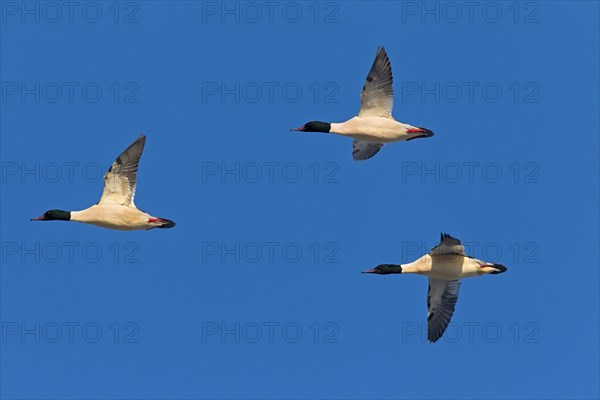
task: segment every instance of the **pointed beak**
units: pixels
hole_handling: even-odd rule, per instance
[[[366,270],[365,270],[360,273],[376,273],[375,268],[372,269]]]
[[[31,218],[30,221],[36,221],[45,220],[44,215],[41,216],[36,218]]]
[[[291,128],[290,131],[304,131],[305,129],[305,125],[302,126],[297,128]]]

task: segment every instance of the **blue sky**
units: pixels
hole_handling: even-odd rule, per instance
[[[96,2],[75,4],[1,1],[1,34],[1,287],[0,395],[8,399],[61,398],[598,398],[599,394],[599,228],[599,73],[599,4],[480,2],[471,9],[461,3],[325,2],[240,3],[202,2]],[[379,44],[385,46],[393,67],[396,119],[435,131],[434,138],[387,145],[371,161],[353,162],[349,138],[288,131],[310,120],[342,121],[357,114],[360,91]],[[471,255],[507,265],[508,273],[464,281],[454,317],[445,337],[435,344],[424,342],[427,281],[421,276],[366,276],[359,271],[380,264],[410,262],[436,244],[442,230],[464,241]],[[101,174],[140,133],[148,135],[138,177],[136,204],[143,210],[178,222],[174,229],[123,233],[75,223],[35,223],[28,220],[49,209],[79,210],[97,202],[102,190]]]

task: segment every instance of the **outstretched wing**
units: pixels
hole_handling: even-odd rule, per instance
[[[358,117],[383,117],[392,118],[393,98],[393,80],[391,66],[389,59],[384,48],[382,47],[377,49],[376,57],[367,78],[361,94],[361,104]]]
[[[428,340],[435,343],[444,333],[453,315],[458,298],[460,285],[460,281],[456,280],[449,281],[429,278],[429,288],[427,301],[428,309]]]
[[[366,160],[372,157],[377,154],[383,145],[382,143],[377,143],[362,141],[354,139],[353,144],[353,156],[354,160],[359,161]]]
[[[146,136],[143,133],[138,139],[119,155],[108,170],[104,177],[104,190],[101,198],[98,204],[107,203],[113,203],[135,207],[134,200],[136,185],[136,179],[139,162],[145,143]]]
[[[441,233],[441,237],[440,242],[437,246],[433,247],[430,253],[431,256],[450,255],[460,255],[465,256],[464,247],[461,242],[457,239],[445,233]]]

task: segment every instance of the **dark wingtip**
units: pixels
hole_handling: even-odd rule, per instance
[[[442,232],[440,241],[442,242],[447,239],[450,240],[459,240],[457,239],[451,235],[447,233]]]
[[[436,337],[434,334],[428,334],[428,339],[429,343],[434,343],[438,341],[441,337],[441,335]]]
[[[384,45],[383,47],[382,45],[377,47],[376,56],[377,59],[381,54],[385,59],[387,59],[389,63],[389,58],[386,51]]]

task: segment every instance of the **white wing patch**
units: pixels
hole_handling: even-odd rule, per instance
[[[383,145],[382,143],[375,143],[371,142],[361,141],[354,139],[353,144],[353,156],[354,160],[359,161],[366,160],[372,157],[377,154]]]
[[[112,203],[134,207],[135,209],[134,199],[136,187],[136,179],[139,162],[145,143],[146,136],[143,133],[139,138],[117,157],[107,172],[104,177],[104,190],[99,203]]]
[[[460,286],[460,281],[456,280],[449,281],[429,278],[429,289],[427,301],[428,309],[428,340],[435,343],[444,333],[453,315],[458,298]]]
[[[376,57],[367,78],[361,94],[361,104],[358,117],[383,117],[392,118],[393,100],[393,80],[391,66],[389,59],[384,48],[382,47],[377,49]]]

